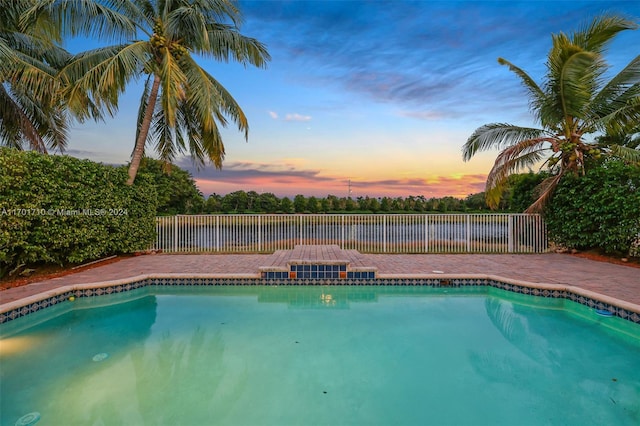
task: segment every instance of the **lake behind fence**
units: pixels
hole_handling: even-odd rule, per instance
[[[156,218],[157,236],[154,249],[166,252],[187,253],[221,252],[230,253],[255,252],[273,252],[280,249],[290,249],[300,244],[338,245],[343,249],[355,249],[364,253],[540,253],[548,250],[545,222],[539,215],[521,214],[416,214],[396,215],[376,214],[372,215],[348,214],[340,215],[322,214],[316,215],[296,214],[286,215],[181,215]]]

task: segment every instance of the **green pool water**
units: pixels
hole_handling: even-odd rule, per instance
[[[640,425],[640,326],[621,319],[600,317],[585,307],[566,301],[523,296],[485,287],[457,289],[374,287],[274,287],[146,288],[118,295],[78,299],[11,322],[0,327],[0,425],[14,425],[30,413],[39,413],[38,425],[558,425]]]

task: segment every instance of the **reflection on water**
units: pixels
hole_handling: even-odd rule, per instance
[[[60,402],[64,405],[83,401],[82,410],[70,410],[66,413],[47,413],[52,418],[63,418],[71,424],[147,424],[151,425],[174,424],[208,424],[212,416],[223,418],[226,410],[233,409],[238,393],[242,391],[247,381],[246,368],[243,373],[226,379],[228,367],[223,360],[224,342],[220,332],[210,332],[198,327],[187,335],[176,336],[168,332],[153,341],[147,341],[128,348],[128,354],[110,362],[104,369],[94,371],[70,383],[64,390],[65,394]],[[85,395],[87,389],[94,389],[94,396],[88,400]],[[186,407],[198,407],[198,410],[185,410]]]
[[[485,288],[470,288],[301,286],[231,287],[209,288],[150,288],[156,294],[112,305],[97,300],[73,305],[75,309],[6,338],[17,349],[0,352],[0,425],[12,425],[24,414],[39,411],[42,424],[67,425],[112,424],[440,424],[487,424],[638,424],[640,391],[640,347],[602,332],[600,324],[558,311],[563,302],[539,301],[530,306],[513,297],[496,297]],[[96,363],[92,358],[104,353],[110,355]],[[102,306],[86,310],[90,304]]]
[[[150,330],[156,319],[156,297],[148,296],[100,308],[71,310],[13,336],[2,338],[3,342],[29,342],[33,344],[21,346],[19,351],[1,352],[0,360],[0,425],[12,424],[25,413],[35,411],[51,413],[65,410],[68,406],[60,406],[53,403],[76,385],[79,379],[89,377],[98,364],[110,365],[119,362],[125,355],[123,348],[134,346],[148,338]],[[93,357],[98,353],[109,353],[111,358],[100,363],[93,362]],[[87,388],[80,392],[87,399]],[[26,403],[30,406],[22,408]]]
[[[245,296],[256,297],[259,303],[265,303],[284,304],[292,308],[328,308],[347,309],[354,303],[377,303],[380,297],[460,297],[486,294],[487,290],[483,287],[465,287],[452,289],[421,286],[374,286],[316,285],[310,286],[288,285],[278,286],[272,285],[270,286],[220,286],[213,289],[206,287],[175,288],[164,286],[150,287],[152,292],[165,295],[209,295],[213,292],[219,296]]]
[[[542,310],[490,296],[484,302],[486,313],[492,324],[511,348],[500,347],[469,351],[469,360],[474,371],[489,381],[510,386],[516,393],[524,388],[533,400],[543,399],[539,395],[546,395],[558,408],[569,407],[563,421],[570,424],[577,423],[583,412],[594,412],[592,420],[595,424],[611,424],[612,420],[623,423],[640,421],[640,389],[633,376],[625,366],[633,365],[640,366],[640,337],[630,346],[623,345],[612,351],[610,338],[602,330],[598,323],[573,316],[560,310]],[[594,400],[614,410],[610,413],[594,408]],[[547,408],[554,408],[546,401]]]
[[[274,292],[267,289],[258,293],[258,301],[261,303],[283,303],[296,308],[327,308],[348,309],[350,303],[373,302],[378,302],[378,294],[375,289],[367,288],[354,288],[334,286],[321,286],[310,288],[301,288],[292,286],[277,288]]]

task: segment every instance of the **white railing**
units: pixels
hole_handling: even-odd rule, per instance
[[[478,214],[338,215],[297,215],[182,215],[156,218],[157,235],[154,249],[166,252],[272,252],[279,249],[290,249],[299,244],[338,245],[342,248],[371,253],[540,253],[548,250],[545,224],[539,215],[517,214]]]

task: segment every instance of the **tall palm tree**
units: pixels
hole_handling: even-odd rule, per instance
[[[194,160],[201,164],[209,159],[218,169],[222,166],[225,150],[218,126],[227,126],[229,118],[248,136],[248,121],[238,104],[219,82],[198,64],[194,55],[225,61],[233,60],[263,68],[270,58],[265,46],[256,40],[239,34],[240,13],[233,0],[110,0],[111,9],[135,25],[141,38],[122,44],[97,49],[79,54],[74,62],[63,70],[63,75],[75,85],[67,94],[69,105],[75,110],[82,111],[82,97],[88,92],[98,106],[112,112],[117,108],[118,97],[132,79],[147,76],[140,103],[136,139],[129,171],[128,184],[133,183],[147,143],[153,142],[160,159],[170,163],[178,153],[188,151]]]
[[[637,24],[621,17],[604,15],[596,18],[587,26],[569,36],[563,33],[552,35],[552,47],[549,52],[546,65],[547,71],[542,88],[524,71],[503,58],[498,59],[499,63],[506,66],[521,78],[530,98],[530,108],[542,128],[528,128],[502,123],[487,124],[475,130],[463,147],[463,159],[468,162],[477,152],[493,148],[502,149],[487,178],[486,188],[487,204],[493,208],[497,206],[509,175],[532,166],[542,161],[550,167],[551,175],[540,184],[538,198],[526,211],[539,212],[549,200],[555,188],[566,173],[584,173],[585,159],[609,152],[611,148],[586,139],[587,135],[594,134],[621,135],[630,134],[640,124],[640,56],[635,57],[622,71],[605,83],[603,77],[608,68],[603,56],[608,43],[621,31],[638,28]],[[638,152],[628,147],[615,145],[616,155],[634,158]]]

